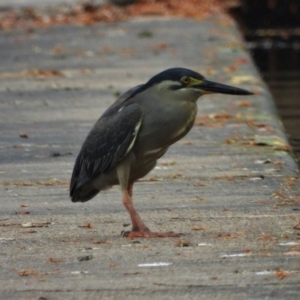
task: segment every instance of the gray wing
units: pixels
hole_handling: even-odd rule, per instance
[[[139,85],[130,89],[124,93],[103,113],[103,116],[108,116],[115,113],[117,111],[123,106],[126,105],[128,100],[129,100],[140,91],[143,89],[144,85],[145,84]]]
[[[86,183],[100,174],[108,172],[117,165],[120,160],[128,153],[133,146],[142,120],[142,113],[138,104],[134,103],[123,107],[117,111],[101,117],[90,132],[83,144],[74,166],[70,187],[70,196],[73,198],[77,189],[81,187]]]

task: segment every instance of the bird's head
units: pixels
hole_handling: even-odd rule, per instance
[[[207,80],[204,76],[194,71],[184,68],[172,68],[164,71],[158,74],[153,77],[145,84],[144,88],[153,88],[159,92],[169,96],[170,97],[181,98],[186,100],[189,99],[195,101],[201,96],[205,94],[217,93],[235,95],[252,95],[253,93],[246,90],[231,86]]]

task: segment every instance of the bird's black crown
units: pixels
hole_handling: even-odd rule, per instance
[[[180,81],[181,78],[185,76],[190,77],[192,77],[196,79],[203,80],[204,78],[202,75],[192,70],[184,68],[180,68],[179,67],[175,68],[171,68],[164,71],[156,75],[149,80],[146,84],[147,87],[154,85],[166,80],[175,81]]]

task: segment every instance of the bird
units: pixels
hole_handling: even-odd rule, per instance
[[[70,184],[70,195],[72,202],[85,202],[95,197],[100,191],[105,190],[115,185],[120,185],[122,194],[122,201],[131,218],[132,228],[123,235],[131,238],[179,237],[182,233],[168,232],[153,232],[147,227],[134,207],[132,199],[134,183],[146,175],[155,167],[157,160],[165,154],[170,146],[185,136],[193,127],[197,113],[197,100],[203,95],[215,93],[234,95],[253,95],[251,91],[211,81],[195,71],[186,68],[176,67],[161,72],[154,76],[147,82],[132,88],[120,96],[102,115],[97,121],[87,136],[76,159],[74,166]]]

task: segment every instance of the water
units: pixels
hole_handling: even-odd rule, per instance
[[[248,47],[259,69],[273,96],[280,116],[284,126],[295,156],[300,167],[300,36],[287,39],[255,36],[250,37],[246,37]]]

